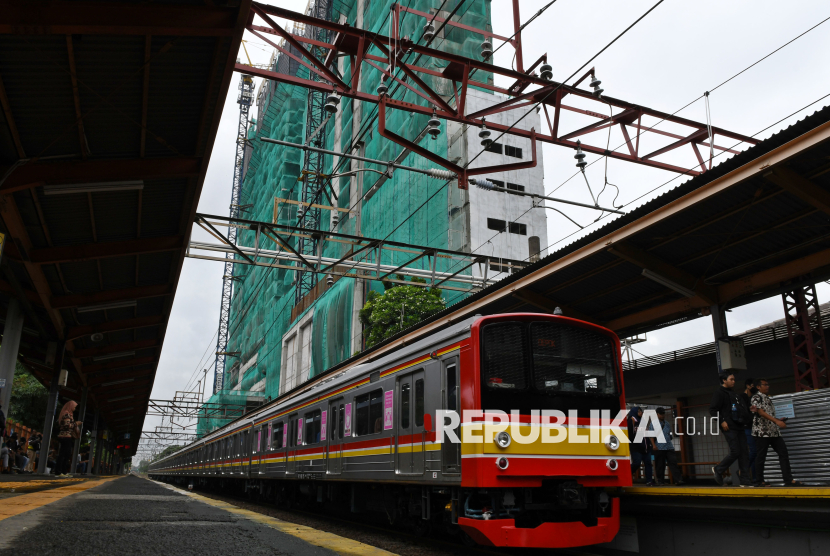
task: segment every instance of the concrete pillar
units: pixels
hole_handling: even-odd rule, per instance
[[[55,353],[55,358],[53,364],[53,374],[51,379],[46,411],[43,428],[43,441],[41,447],[41,456],[38,463],[37,474],[45,474],[48,458],[49,447],[52,436],[58,397],[60,373],[62,368],[65,348],[65,342],[61,340],[57,342]],[[46,457],[42,457],[45,453]]]
[[[93,461],[98,442],[97,440],[99,412],[96,408],[94,415],[90,438],[91,436],[89,451],[88,461],[85,474],[93,474]]]
[[[77,466],[77,460],[79,452],[80,444],[83,433],[83,425],[80,428],[81,433],[74,443],[72,457],[71,473],[75,475]],[[82,395],[79,407],[78,418],[82,423],[85,419],[88,394],[88,387],[84,386],[82,390]]]
[[[713,330],[716,341],[723,337],[728,336],[728,330],[726,318],[726,313],[722,306],[716,305],[712,305],[710,308],[713,326]]]
[[[94,475],[100,475],[101,467],[101,459],[104,441],[100,438],[96,443],[95,449],[96,449],[94,461]],[[100,431],[99,434],[103,434]]]
[[[8,418],[12,388],[24,321],[24,315],[20,304],[15,297],[11,297],[8,307],[3,332],[2,346],[0,348],[0,382],[4,381],[4,385],[0,390],[0,402],[3,411]]]

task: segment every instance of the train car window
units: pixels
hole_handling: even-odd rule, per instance
[[[410,416],[411,402],[410,398],[411,394],[411,385],[408,383],[403,383],[401,389],[400,419],[401,427],[403,429],[408,429],[410,424]]]
[[[530,365],[527,332],[525,325],[517,322],[509,322],[484,326],[483,335],[483,357],[482,380],[488,390],[504,390],[519,391],[528,389],[528,378]]]
[[[331,440],[334,440],[338,438],[337,435],[338,431],[337,424],[337,417],[338,413],[336,404],[330,407],[330,417],[329,426],[332,431],[330,435]]]
[[[535,389],[540,392],[553,393],[569,392],[580,393],[615,394],[614,350],[610,338],[592,330],[546,322],[535,322],[530,325],[534,372],[533,376]]]
[[[378,389],[363,395],[355,397],[356,412],[354,428],[357,436],[373,434],[382,432],[383,424],[383,393],[382,389]]]
[[[345,437],[344,433],[345,415],[345,408],[344,404],[340,404],[338,410],[339,414],[338,427],[338,434],[341,439]]]
[[[284,429],[284,423],[280,422],[273,425],[272,432],[272,445],[273,449],[279,449],[283,447]]]
[[[447,410],[458,411],[458,393],[459,395],[456,373],[456,365],[451,365],[446,368],[446,380]]]
[[[415,422],[416,426],[421,427],[423,426],[425,407],[425,398],[424,379],[418,379],[415,383]]]
[[[304,419],[304,440],[303,444],[308,445],[316,444],[320,442],[321,424],[321,410],[316,410],[311,412],[306,413]]]
[[[266,436],[266,450],[270,450],[271,449],[272,429],[273,424],[269,423],[267,428],[265,438]]]

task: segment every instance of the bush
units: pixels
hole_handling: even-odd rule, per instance
[[[422,286],[400,285],[394,285],[390,283],[383,283],[386,290],[383,295],[373,290],[369,292],[366,303],[359,313],[360,320],[364,327],[367,348],[403,330],[415,325],[422,320],[444,308],[445,303],[441,296],[440,290],[436,288],[430,289]],[[415,278],[413,282],[425,283]]]

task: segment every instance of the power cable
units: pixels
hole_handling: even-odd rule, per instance
[[[723,86],[750,69],[823,24],[828,21],[830,17],[828,17],[818,23],[749,65],[698,97],[671,113],[671,116],[674,116],[687,108],[699,100]],[[644,129],[638,129],[634,139],[638,138],[645,133],[652,130],[665,121],[665,117],[649,127]],[[552,191],[551,194],[563,186],[576,176],[580,172],[576,172]],[[611,152],[615,152],[622,147],[628,144],[628,141],[622,143]],[[601,159],[597,159],[587,165],[588,168]]]

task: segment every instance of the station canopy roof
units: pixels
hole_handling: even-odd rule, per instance
[[[92,406],[100,408],[107,427],[120,435],[130,432],[133,452],[141,430],[184,257],[187,235],[196,209],[245,24],[249,16],[250,1],[69,2],[18,2],[1,0],[0,9],[0,216],[6,241],[0,273],[0,313],[5,314],[10,296],[20,299],[26,317],[20,359],[45,385],[51,382],[53,369],[45,363],[50,342],[66,340],[64,367],[71,370],[69,382],[62,395],[79,401],[83,385],[89,386]]]

